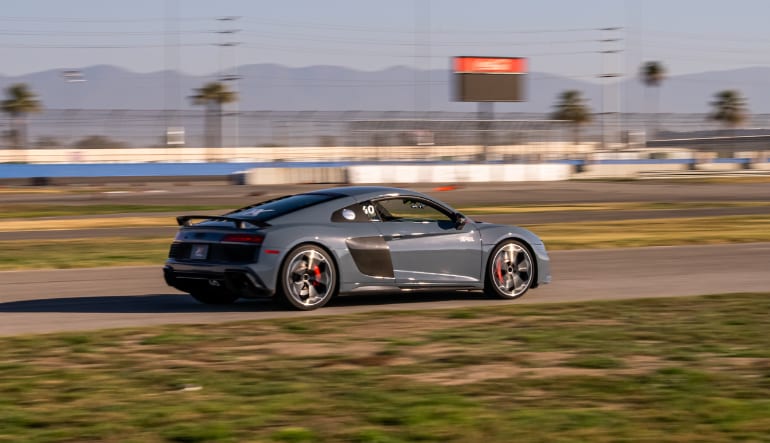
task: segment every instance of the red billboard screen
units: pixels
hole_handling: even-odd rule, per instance
[[[523,74],[527,72],[527,59],[523,58],[501,57],[470,57],[465,56],[454,58],[454,73],[498,73]]]
[[[490,101],[511,102],[525,101],[525,81],[527,70],[527,59],[516,57],[485,57],[463,56],[453,58],[453,90],[454,100],[476,102]]]

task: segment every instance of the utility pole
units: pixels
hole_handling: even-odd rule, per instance
[[[220,46],[219,61],[219,67],[218,80],[226,84],[232,83],[232,89],[237,95],[239,91],[239,81],[241,77],[238,73],[237,47],[242,42],[233,41],[233,37],[242,30],[228,27],[229,24],[233,24],[242,17],[236,16],[226,16],[217,18],[221,25],[220,29],[216,32],[220,35],[220,39],[216,46]],[[234,111],[224,115],[230,115],[234,117],[233,124],[234,140],[233,144],[236,148],[240,146],[239,121],[239,101],[237,100],[233,103]],[[224,52],[226,48],[233,48],[233,71],[230,73],[225,72],[223,65]],[[220,132],[219,136],[221,141],[222,134]]]
[[[414,0],[414,93],[414,145],[433,145],[432,127],[430,123],[431,93],[431,0]]]
[[[177,114],[181,107],[180,99],[181,95],[179,80],[174,81],[174,75],[178,76],[181,70],[180,63],[179,0],[166,0],[165,5],[164,53],[164,101],[165,141],[165,147],[174,146],[180,146],[185,144],[184,128],[180,123]]]
[[[601,149],[606,150],[611,139],[608,136],[607,118],[609,114],[614,116],[615,132],[619,135],[621,130],[620,125],[620,101],[621,103],[620,79],[622,75],[617,68],[620,66],[619,55],[622,52],[617,45],[623,40],[618,36],[618,31],[622,31],[622,27],[609,27],[605,28],[600,28],[601,34],[600,42],[603,48],[598,52],[601,54],[602,72],[597,76],[602,79],[601,90]],[[609,65],[608,60],[613,53],[618,55],[615,65],[616,71],[612,71]],[[612,79],[617,79],[615,82],[615,100],[613,101],[609,93]]]

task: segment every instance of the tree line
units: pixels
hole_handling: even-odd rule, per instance
[[[554,111],[550,117],[556,120],[565,120],[571,122],[573,129],[573,139],[575,143],[580,143],[580,130],[583,125],[592,121],[594,115],[588,106],[587,101],[578,90],[568,90],[563,92],[558,96]],[[709,115],[709,119],[723,123],[728,128],[736,128],[748,118],[748,109],[746,100],[739,91],[731,89],[717,92],[709,104],[712,110]],[[666,77],[666,69],[660,61],[648,61],[643,64],[640,70],[640,78],[650,93],[654,92],[654,109],[651,114],[652,120],[647,130],[652,137],[656,136],[659,130],[659,88]]]
[[[0,109],[10,117],[10,129],[7,134],[7,138],[13,148],[27,148],[27,115],[42,111],[43,107],[42,103],[26,83],[17,83],[5,88],[5,98],[0,104]],[[194,104],[205,106],[205,133],[206,145],[210,147],[221,147],[222,133],[223,105],[237,101],[238,97],[236,92],[232,91],[223,82],[210,82],[194,90],[194,95],[189,97]],[[82,140],[79,144],[90,146],[107,139],[100,136],[92,136]]]
[[[0,109],[10,117],[10,128],[7,137],[12,147],[23,148],[27,147],[27,118],[29,114],[40,112],[43,108],[42,103],[26,83],[17,83],[5,88],[5,98],[0,104]],[[207,147],[221,147],[222,133],[223,105],[238,101],[237,93],[229,89],[225,83],[216,81],[207,83],[194,90],[194,94],[189,97],[194,104],[203,106],[205,110],[205,142]],[[594,114],[579,90],[567,90],[559,94],[551,118],[572,123],[574,141],[579,144],[581,127],[593,120]],[[746,120],[748,113],[746,100],[736,89],[717,92],[710,104],[712,111],[708,118],[721,122],[730,128],[736,128]],[[652,97],[647,99],[654,102],[654,108],[648,130],[654,137],[659,129],[659,89],[666,76],[666,70],[662,63],[657,61],[650,61],[643,64],[640,70],[640,77]]]

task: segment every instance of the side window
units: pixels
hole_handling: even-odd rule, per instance
[[[437,221],[441,222],[446,221],[451,221],[451,217],[429,202],[419,199],[404,197],[385,199],[376,202],[376,209],[381,215],[383,221],[427,222]]]
[[[374,221],[379,221],[379,216],[373,202],[366,202],[353,204],[334,212],[331,217],[332,222],[349,222],[358,223]]]

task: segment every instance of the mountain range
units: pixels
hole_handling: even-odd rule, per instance
[[[475,103],[452,102],[451,73],[448,69],[425,71],[399,66],[376,71],[364,71],[338,66],[315,66],[296,68],[270,64],[243,65],[227,74],[236,74],[240,80],[230,85],[239,89],[239,110],[306,111],[448,111],[473,112],[478,108]],[[615,112],[621,102],[623,112],[654,112],[655,95],[659,95],[659,113],[707,113],[715,92],[727,89],[736,89],[746,98],[751,113],[770,113],[770,67],[748,68],[671,76],[665,79],[657,92],[644,87],[637,77],[627,77],[618,83],[603,86],[596,81],[585,81],[539,72],[529,72],[527,79],[527,101],[519,103],[496,103],[494,111],[507,112],[542,113],[551,111],[561,92],[570,89],[580,90],[594,112]],[[97,65],[78,69],[84,81],[67,81],[62,70],[51,70],[17,76],[0,76],[0,89],[17,82],[27,83],[47,109],[190,109],[194,107],[189,97],[204,83],[219,79],[217,75],[196,76],[172,71],[138,73],[107,65]],[[604,97],[607,108],[601,108]]]

